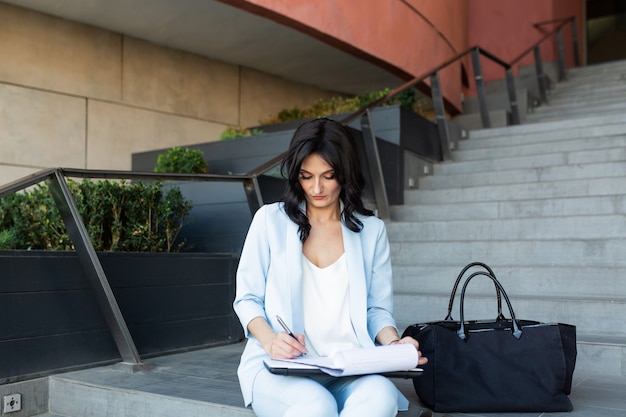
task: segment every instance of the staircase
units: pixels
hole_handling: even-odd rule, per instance
[[[436,165],[432,176],[420,178],[418,189],[405,191],[405,205],[392,207],[392,220],[388,225],[395,284],[395,315],[401,329],[412,323],[442,319],[446,316],[449,296],[455,277],[468,262],[481,261],[491,266],[510,296],[517,317],[548,322],[558,321],[576,325],[578,334],[577,370],[587,374],[626,375],[626,61],[569,70],[567,80],[557,84],[550,92],[549,101],[527,114],[522,125],[472,131],[453,153],[453,161]],[[466,301],[466,319],[494,319],[497,313],[493,287],[486,279],[472,281]],[[453,310],[453,318],[458,318],[458,297]]]
[[[481,261],[490,265],[506,289],[518,318],[571,323],[577,326],[579,350],[575,376],[580,375],[573,393],[576,415],[613,416],[624,412],[623,395],[626,367],[626,61],[571,70],[568,81],[557,84],[551,92],[549,105],[540,106],[526,116],[524,125],[471,131],[468,139],[461,141],[453,155],[454,161],[434,165],[434,175],[420,178],[418,189],[406,191],[405,205],[392,207],[392,219],[388,224],[395,283],[395,313],[400,330],[412,323],[443,319],[446,315],[450,290],[458,273],[468,262]],[[18,415],[36,415],[40,417],[81,416],[169,416],[173,415],[252,416],[253,412],[242,407],[235,371],[243,345],[230,345],[149,359],[156,367],[147,373],[131,373],[117,365],[88,369],[15,384],[5,392],[24,392],[25,409]],[[472,281],[466,301],[467,319],[492,319],[497,316],[493,286],[485,279]],[[404,395],[415,395],[410,382],[405,380]],[[412,416],[418,408],[416,398],[412,397]],[[452,316],[459,319],[457,299]]]

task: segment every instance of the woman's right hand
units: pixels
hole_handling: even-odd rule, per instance
[[[291,359],[308,353],[305,346],[305,339],[303,334],[295,334],[295,338],[284,332],[279,332],[272,340],[270,345],[265,348],[271,358],[282,359]]]

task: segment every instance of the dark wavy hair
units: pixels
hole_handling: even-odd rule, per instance
[[[300,241],[304,242],[309,236],[311,226],[305,213],[300,210],[299,206],[305,199],[305,194],[299,182],[301,166],[305,158],[312,154],[317,154],[333,168],[335,177],[341,187],[340,199],[343,203],[342,222],[351,230],[359,233],[364,224],[354,215],[358,213],[367,216],[373,215],[372,211],[364,207],[362,195],[365,184],[360,165],[355,141],[348,129],[340,123],[327,118],[319,118],[300,125],[295,132],[286,155],[281,164],[281,174],[289,180],[286,189],[281,199],[284,203],[285,210],[290,219],[299,226]]]

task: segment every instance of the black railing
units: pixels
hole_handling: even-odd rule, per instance
[[[105,317],[123,361],[136,369],[144,369],[150,366],[142,363],[125,321],[120,311],[108,281],[64,177],[143,180],[240,182],[243,186],[250,210],[253,214],[264,202],[259,188],[258,177],[278,165],[285,155],[281,154],[243,175],[179,174],[166,174],[142,172],[69,169],[65,168],[47,169],[0,187],[0,198],[44,181],[48,182],[54,200],[60,212],[80,261],[95,291],[100,308]],[[438,72],[471,54],[473,68],[483,127],[490,127],[480,56],[484,56],[502,67],[505,71],[512,121],[516,125],[520,120],[512,70],[513,66],[529,53],[534,52],[536,64],[537,80],[543,87],[542,99],[545,99],[545,83],[539,47],[553,36],[557,37],[560,80],[565,77],[565,63],[562,30],[565,25],[572,23],[575,63],[579,65],[576,19],[572,17],[561,21],[554,29],[512,61],[507,62],[479,47],[472,47],[403,84],[383,97],[356,111],[340,122],[346,124],[360,117],[368,163],[378,214],[382,218],[389,218],[389,209],[374,128],[371,122],[370,110],[382,104],[400,93],[421,83],[428,78],[439,132],[443,158],[450,159],[451,137]]]
[[[558,23],[556,27],[547,33],[539,40],[512,60],[508,62],[478,46],[473,46],[442,63],[424,72],[341,120],[345,125],[360,117],[363,131],[371,179],[378,216],[382,218],[389,218],[390,212],[384,184],[384,180],[377,151],[375,130],[371,122],[369,111],[383,104],[406,90],[413,88],[427,79],[430,81],[431,98],[433,103],[443,159],[450,160],[456,138],[452,134],[453,128],[447,118],[439,74],[444,69],[464,59],[467,55],[471,55],[474,80],[483,129],[491,127],[484,81],[480,57],[482,56],[497,64],[504,70],[512,125],[516,125],[521,123],[520,110],[517,98],[513,70],[520,61],[530,53],[534,53],[536,76],[542,102],[547,103],[547,85],[541,57],[540,48],[547,40],[556,37],[558,52],[559,82],[566,78],[564,45],[562,32],[564,27],[571,23],[575,65],[580,66],[578,38],[575,17],[536,23],[535,26]],[[281,154],[247,173],[250,176],[255,177],[277,166],[285,155]]]
[[[56,205],[60,213],[79,259],[81,265],[93,289],[99,306],[110,330],[123,362],[136,370],[144,370],[152,366],[142,362],[136,347],[101,264],[69,188],[66,177],[129,180],[197,181],[210,182],[233,182],[242,184],[252,214],[263,204],[256,177],[233,175],[190,174],[166,174],[146,172],[137,172],[57,168],[47,169],[0,187],[0,198],[9,195],[45,181],[48,185]]]

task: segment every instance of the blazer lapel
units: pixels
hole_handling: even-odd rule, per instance
[[[285,262],[289,263],[289,269],[290,277],[286,280],[289,284],[288,293],[284,295],[289,297],[291,312],[285,312],[285,314],[291,313],[291,317],[293,321],[293,330],[299,333],[304,333],[304,327],[302,293],[302,243],[299,238],[298,226],[291,221],[287,221],[287,225],[285,232],[286,257]]]
[[[367,328],[367,281],[364,267],[361,234],[353,232],[342,224],[342,229],[344,248],[346,256],[349,278],[349,285],[350,317],[358,340],[362,347],[374,346],[369,334]]]

